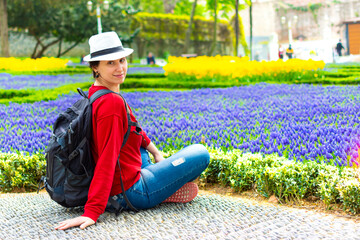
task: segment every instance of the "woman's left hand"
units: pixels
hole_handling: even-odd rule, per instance
[[[59,223],[59,225],[55,227],[55,230],[65,230],[72,227],[80,226],[80,229],[84,229],[89,226],[95,224],[95,220],[94,222],[91,218],[85,217],[80,216],[75,218],[66,220]]]
[[[155,162],[157,163],[165,159],[160,153],[156,155],[153,155],[154,157]]]
[[[155,145],[151,142],[150,143],[147,147],[146,150],[150,152],[153,156],[156,163],[161,161],[165,159],[162,155],[158,150]]]

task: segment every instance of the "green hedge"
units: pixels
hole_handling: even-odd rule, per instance
[[[310,196],[314,196],[319,197],[328,207],[332,204],[341,204],[344,210],[354,213],[360,213],[360,197],[359,193],[360,189],[359,173],[354,169],[350,168],[330,166],[325,163],[319,163],[311,161],[307,162],[300,162],[292,161],[274,154],[264,156],[261,154],[243,153],[239,150],[234,150],[226,153],[215,149],[208,149],[210,153],[210,164],[206,170],[201,174],[201,180],[208,183],[220,183],[226,186],[230,186],[238,192],[240,192],[253,189],[263,196],[268,198],[274,194],[280,202],[297,202]],[[165,154],[166,157],[172,155],[176,151],[172,151]]]
[[[352,62],[354,63],[329,63],[324,66],[327,68],[332,68],[349,69],[356,69],[356,68],[360,69],[360,63]]]
[[[360,77],[356,77],[352,76],[353,77],[343,78],[331,78],[317,79],[309,80],[299,81],[295,82],[298,84],[300,83],[313,84],[322,84],[341,85],[355,85],[360,84]]]
[[[181,43],[183,43],[190,18],[189,16],[169,14],[149,13],[142,12],[132,16],[132,20],[130,28],[133,31],[141,27],[141,30],[135,39],[146,40],[151,40],[155,41],[159,39],[176,40]],[[191,40],[203,42],[213,38],[213,25],[214,23],[212,19],[206,19],[202,17],[195,16],[193,20]],[[231,43],[232,39],[231,26],[226,20],[218,20],[217,24],[218,30],[218,41]],[[243,39],[243,36],[239,37]]]
[[[239,150],[235,150],[228,152],[224,152],[220,150],[208,148],[210,155],[210,164],[206,170],[202,173],[200,180],[209,183],[220,183],[231,187],[239,192],[253,189],[263,196],[268,197],[275,195],[280,202],[286,202],[297,201],[312,196],[320,197],[326,205],[337,204],[341,204],[344,210],[354,213],[360,213],[360,194],[359,196],[360,185],[358,173],[353,168],[335,167],[324,163],[291,161],[283,157],[276,155],[268,155],[264,156],[260,154],[243,153]],[[3,192],[15,191],[20,189],[24,189],[28,191],[36,190],[39,179],[45,175],[46,161],[43,154],[36,154],[32,156],[25,156],[21,154],[8,154],[0,153],[0,190]],[[171,156],[176,150],[164,153],[165,157]]]
[[[350,77],[354,75],[354,73],[357,73],[357,71],[335,71],[331,72],[325,72],[324,74],[326,78],[346,78]]]
[[[353,168],[341,168],[311,161],[307,162],[301,162],[291,161],[285,158],[274,155],[263,156],[260,154],[243,153],[238,150],[224,153],[210,148],[211,161],[209,166],[202,175],[203,179],[208,182],[217,182],[230,186],[239,192],[247,190],[253,189],[265,197],[276,196],[280,202],[298,201],[306,198],[310,196],[316,196],[321,198],[328,206],[331,204],[342,204],[344,210],[348,210],[354,213],[360,213],[360,197],[359,195],[360,185],[358,173]]]
[[[54,89],[38,90],[0,90],[0,104],[9,104],[9,102],[20,103],[31,103],[41,101],[55,100],[60,96],[64,94],[68,94],[71,92],[76,92],[76,89],[80,87],[85,90],[91,86],[92,82],[87,83],[81,83],[71,84],[59,87]]]
[[[247,76],[240,78],[234,78],[226,76],[220,76],[206,77],[199,79],[191,75],[169,73],[168,77],[169,81],[180,82],[184,85],[187,84],[194,86],[198,83],[200,87],[210,87],[217,86],[222,87],[239,86],[249,84],[265,82],[270,83],[301,84],[333,84],[337,85],[356,84],[360,84],[360,72],[355,71],[351,72],[340,71],[338,72],[332,72],[322,71],[318,71],[296,72],[285,72],[273,74],[255,75],[251,76]],[[208,86],[204,85],[208,84]]]
[[[20,190],[32,191],[37,189],[38,183],[41,177],[41,176],[45,176],[46,170],[46,162],[45,158],[43,154],[37,154],[30,156],[19,154],[11,153],[13,154],[0,153],[0,190],[3,192],[8,192]]]

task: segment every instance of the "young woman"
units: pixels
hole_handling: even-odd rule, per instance
[[[88,200],[84,208],[84,212],[82,216],[60,222],[54,229],[64,230],[78,225],[82,229],[95,223],[100,215],[106,210],[113,211],[115,207],[107,203],[110,198],[125,209],[130,209],[123,196],[120,179],[120,169],[117,164],[118,156],[121,169],[121,176],[126,195],[132,205],[138,209],[145,209],[153,207],[163,202],[188,202],[195,198],[198,192],[198,186],[192,182],[205,170],[209,163],[209,153],[202,144],[194,144],[183,149],[165,160],[143,130],[131,125],[131,131],[127,141],[121,149],[123,139],[128,127],[127,114],[123,98],[117,94],[120,90],[120,86],[125,80],[127,69],[127,62],[126,57],[132,53],[134,49],[124,48],[116,32],[107,32],[92,36],[89,40],[91,54],[85,56],[84,60],[90,62],[95,81],[89,90],[89,97],[100,89],[108,89],[114,92],[102,96],[93,103],[92,114],[93,126],[92,135],[92,152],[96,165],[93,178],[89,189]],[[137,121],[130,108],[130,117],[133,122]],[[151,163],[148,152],[152,154],[156,163]]]

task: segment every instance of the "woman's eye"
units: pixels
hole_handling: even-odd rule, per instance
[[[125,62],[125,58],[121,59],[120,60],[121,63]]]
[[[109,62],[107,63],[111,65],[115,63],[113,61],[109,61]]]

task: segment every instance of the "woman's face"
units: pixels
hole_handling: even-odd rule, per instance
[[[115,60],[108,60],[100,61],[98,66],[94,67],[94,71],[99,73],[100,75],[99,80],[104,82],[107,86],[108,84],[113,85],[117,85],[123,83],[125,79],[127,72],[127,67],[128,69],[126,57]]]

